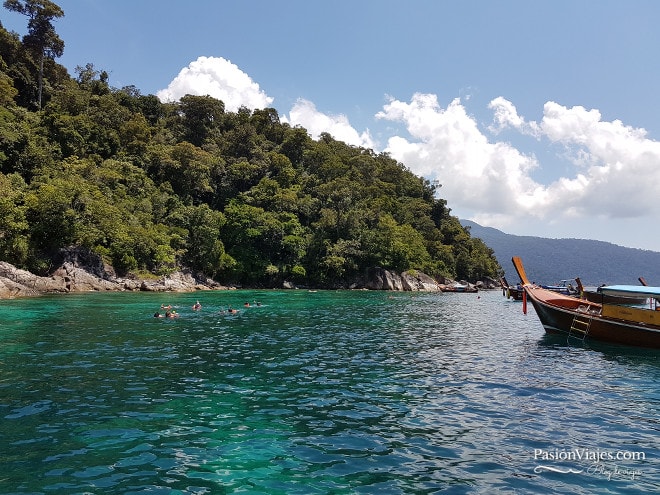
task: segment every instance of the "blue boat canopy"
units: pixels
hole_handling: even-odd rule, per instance
[[[633,285],[613,285],[611,286],[603,286],[598,288],[597,290],[605,295],[637,297],[641,296],[646,297],[660,297],[660,287]]]

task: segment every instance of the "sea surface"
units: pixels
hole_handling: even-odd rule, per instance
[[[524,316],[521,302],[506,299],[499,290],[472,294],[422,294],[357,291],[257,291],[240,290],[187,293],[89,293],[0,301],[0,494],[367,494],[558,493],[660,493],[660,357],[657,351],[584,343],[546,335],[532,309]],[[171,304],[180,316],[173,320],[152,317],[162,304]],[[241,311],[228,315],[228,305]],[[199,299],[201,311],[190,308]]]

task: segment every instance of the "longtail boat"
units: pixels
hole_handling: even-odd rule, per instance
[[[532,284],[528,279],[521,259],[516,256],[511,259],[525,291],[524,304],[528,299],[534,308],[546,332],[566,334],[568,339],[575,338],[583,341],[588,339],[619,344],[655,348],[660,348],[660,287],[624,285],[603,286],[598,289],[604,297],[601,303],[561,294]],[[613,303],[612,296],[627,298],[623,300],[644,300],[644,305]]]
[[[522,300],[523,296],[523,290],[522,285],[519,284],[515,286],[510,285],[505,277],[500,277],[500,283],[503,291],[503,295],[507,297],[508,299],[511,298],[515,300]]]
[[[442,288],[442,292],[447,292],[468,293],[474,293],[478,292],[478,288],[467,284],[454,283],[450,285],[444,286]]]
[[[552,291],[567,295],[572,295],[574,296],[578,294],[578,290],[574,288],[568,279],[560,281],[557,285],[542,285],[541,287]]]

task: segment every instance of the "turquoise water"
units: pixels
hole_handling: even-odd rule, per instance
[[[71,295],[0,301],[0,493],[299,494],[552,493],[655,493],[659,491],[660,363],[657,352],[619,347],[567,344],[565,339],[546,337],[534,313],[522,315],[521,303],[508,300],[498,291],[469,294],[421,294],[356,291],[215,291],[190,294],[119,293]],[[162,302],[172,304],[180,314],[179,319],[153,319]],[[230,305],[241,310],[236,316],[220,313]],[[197,313],[190,308],[198,298],[204,308]]]

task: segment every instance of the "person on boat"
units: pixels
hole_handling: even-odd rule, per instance
[[[193,310],[199,310],[203,307],[202,306],[198,300],[192,307]]]

